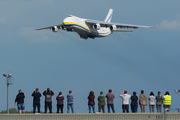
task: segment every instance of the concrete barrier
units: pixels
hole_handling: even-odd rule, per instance
[[[50,113],[46,114],[42,113],[44,114],[0,114],[0,120],[164,120],[164,113],[95,113],[87,114],[89,113],[79,114],[60,114],[55,113],[49,114]],[[166,120],[180,120],[180,113],[167,113],[166,116]]]

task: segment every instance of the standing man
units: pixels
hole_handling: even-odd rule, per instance
[[[15,101],[14,106],[16,106],[16,101],[17,103],[17,107],[20,114],[23,113],[21,112],[25,113],[24,108],[25,110],[24,101],[25,95],[24,94],[21,89],[20,91],[19,89],[19,92],[17,96],[16,97]],[[22,109],[22,112],[21,111]]]
[[[71,90],[70,90],[68,95],[67,96],[67,113],[69,113],[69,109],[71,106],[71,110],[73,114],[74,113],[73,104],[73,100],[74,98]]]
[[[141,110],[141,113],[145,113],[145,107],[147,104],[147,98],[146,93],[145,95],[143,90],[141,90],[141,93],[139,97],[139,102]]]
[[[137,113],[138,103],[138,97],[136,96],[136,92],[134,90],[133,95],[132,97],[131,95],[131,109],[132,113]]]
[[[104,96],[102,91],[101,91],[99,96],[98,97],[98,108],[100,113],[102,108],[103,113],[105,113],[105,108],[104,110],[105,102],[105,96]]]
[[[40,113],[40,101],[41,93],[40,93],[38,88],[37,87],[33,93],[32,92],[33,100],[33,112],[34,114],[36,110],[36,106],[38,110],[38,113]]]
[[[171,97],[168,91],[167,90],[163,98],[164,99],[163,104],[164,110],[167,110],[168,113],[170,111],[171,101]]]
[[[109,93],[106,95],[107,101],[108,113],[110,113],[110,106],[113,112],[114,113],[115,113],[113,101],[114,97],[115,98],[114,94],[113,94],[111,89],[109,89]]]
[[[126,90],[124,91],[120,94],[120,96],[122,99],[122,105],[123,113],[125,113],[125,110],[128,114],[129,112],[129,99],[131,96],[132,95],[128,94]]]
[[[43,93],[43,94],[45,97],[45,112],[43,113],[47,113],[47,106],[49,109],[50,113],[52,113],[52,99],[51,99],[54,94],[54,92],[49,88],[47,88]]]

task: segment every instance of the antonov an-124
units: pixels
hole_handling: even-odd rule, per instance
[[[80,37],[84,39],[91,38],[93,39],[97,37],[105,37],[109,35],[114,32],[133,32],[133,30],[126,30],[129,28],[131,28],[136,29],[140,27],[145,28],[156,28],[151,26],[134,25],[128,24],[116,23],[112,23],[111,21],[112,17],[113,9],[109,9],[109,11],[104,21],[93,20],[89,19],[85,19],[81,18],[71,15],[70,15],[63,20],[62,24],[52,26],[43,28],[35,29],[38,30],[49,29],[54,32],[58,32],[59,29],[66,30],[72,32],[77,32],[80,36]],[[123,29],[126,28],[128,28],[127,29]]]

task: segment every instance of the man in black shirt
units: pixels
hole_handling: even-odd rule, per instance
[[[24,94],[21,89],[20,91],[19,89],[19,92],[17,96],[16,97],[14,105],[16,106],[16,101],[17,103],[17,107],[20,114],[21,114],[21,110],[24,114],[25,113],[24,108],[25,110],[24,101],[25,95]]]

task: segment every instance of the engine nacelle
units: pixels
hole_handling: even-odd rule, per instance
[[[99,23],[94,25],[93,24],[93,28],[99,30],[101,27]]]
[[[110,30],[117,30],[117,26],[116,25],[112,25],[111,27],[110,25]]]
[[[54,32],[58,32],[58,27],[56,26],[54,26],[50,29]]]

